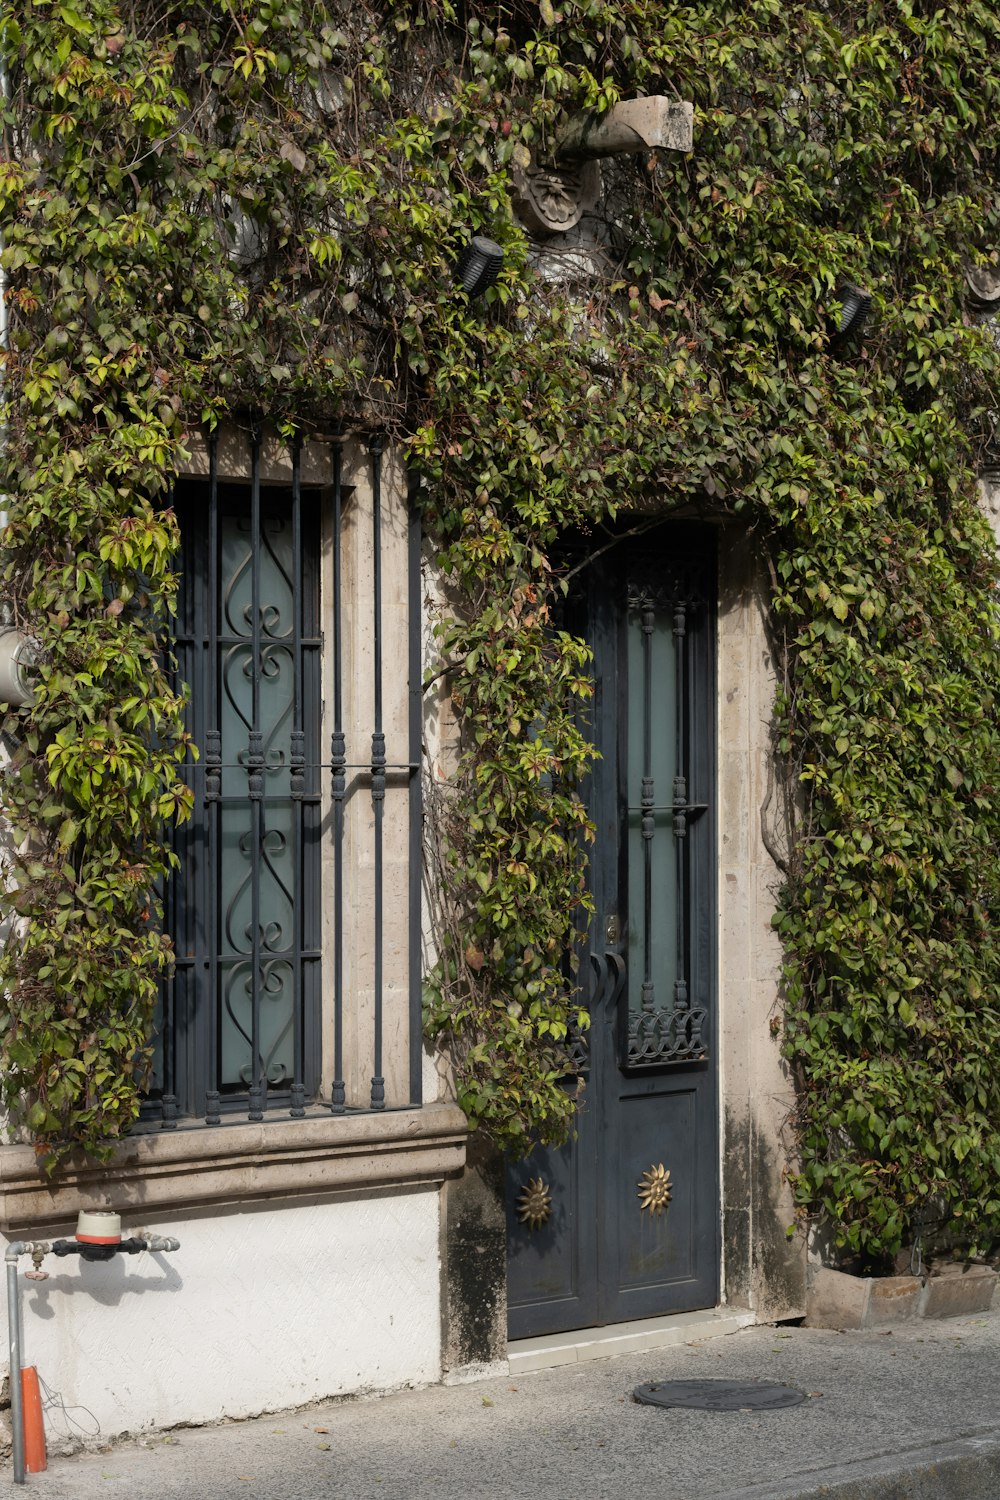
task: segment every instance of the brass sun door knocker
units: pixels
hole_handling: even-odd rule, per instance
[[[648,1169],[643,1173],[638,1185],[641,1212],[648,1209],[653,1216],[664,1212],[671,1198],[672,1188],[670,1181],[670,1173],[661,1163]]]
[[[529,1180],[522,1188],[517,1199],[517,1215],[519,1220],[533,1230],[537,1229],[547,1222],[551,1214],[551,1192],[542,1178],[538,1177]]]

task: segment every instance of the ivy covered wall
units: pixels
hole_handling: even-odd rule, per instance
[[[368,3],[33,0],[1,12],[10,86],[0,178],[10,316],[4,585],[18,621],[40,640],[45,662],[35,703],[4,722],[17,745],[3,798],[24,852],[13,863],[9,907],[22,920],[2,959],[5,1096],[50,1160],[74,1143],[99,1152],[132,1122],[157,977],[171,955],[149,919],[166,859],[162,820],[184,815],[182,708],[159,668],[158,639],[169,627],[176,531],[162,495],[186,435],[234,413],[263,412],[287,431],[375,429],[406,445],[457,608],[440,639],[467,745],[437,847],[454,898],[441,920],[442,966],[428,981],[428,1032],[451,1048],[466,1112],[507,1147],[565,1132],[573,1102],[559,1084],[565,1028],[577,1011],[560,962],[583,892],[588,825],[578,786],[590,754],[576,710],[590,692],[585,648],[553,626],[553,542],[567,526],[595,528],[630,505],[706,505],[741,516],[773,575],[773,624],[786,684],[776,707],[776,748],[801,812],[779,917],[786,956],[784,1044],[798,1084],[799,1198],[857,1248],[892,1251],[919,1218],[972,1226],[980,1244],[1000,1229],[997,892],[997,620],[992,540],[977,510],[975,477],[997,402],[997,340],[963,302],[964,272],[997,256],[1000,21],[986,0],[944,12],[923,0],[756,0]],[[695,151],[628,160],[606,178],[607,275],[554,282],[538,275],[512,208],[512,171],[546,155],[566,115],[657,92],[695,102]],[[476,229],[504,244],[505,269],[482,303],[455,291],[455,256]],[[873,292],[875,319],[863,347],[832,347],[844,278]]]

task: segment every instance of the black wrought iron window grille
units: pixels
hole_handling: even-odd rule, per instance
[[[419,966],[420,889],[419,682],[419,530],[411,514],[405,546],[409,650],[405,666],[408,722],[403,744],[386,744],[382,564],[385,534],[382,491],[383,443],[376,437],[367,446],[372,570],[364,620],[350,615],[345,601],[343,539],[353,491],[342,482],[342,444],[331,440],[324,482],[302,483],[299,447],[288,454],[288,483],[264,482],[259,428],[247,433],[244,477],[220,477],[217,445],[210,444],[208,478],[178,480],[173,496],[182,532],[181,578],[175,636],[176,672],[190,689],[189,728],[201,754],[184,768],[195,797],[194,817],[173,834],[178,863],[164,894],[165,923],[175,945],[175,972],[164,985],[145,1117],[163,1124],[294,1118],[316,1111],[385,1110],[385,813],[387,784],[405,796],[409,858],[407,988],[409,1034],[408,1095],[393,1105],[419,1105],[421,1069]],[[364,1097],[345,1080],[359,1075],[359,1059],[346,1057],[345,927],[354,881],[345,851],[350,817],[364,817],[370,846],[371,910],[365,910],[372,958],[368,1074]],[[370,655],[372,724],[362,736],[344,717],[344,679],[350,653],[362,638]],[[399,693],[400,663],[392,663],[392,692]],[[322,1077],[324,1033],[328,1038],[328,1077]],[[324,757],[324,708],[331,733]]]

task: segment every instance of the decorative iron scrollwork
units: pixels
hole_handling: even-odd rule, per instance
[[[651,1215],[657,1215],[665,1211],[672,1194],[672,1186],[670,1182],[670,1173],[661,1162],[646,1170],[642,1175],[638,1184],[638,1195],[640,1202],[640,1211],[650,1210]]]
[[[540,1176],[528,1180],[519,1193],[517,1201],[517,1215],[520,1222],[527,1225],[531,1230],[535,1230],[547,1222],[551,1215],[551,1190]]]
[[[567,1062],[567,1073],[571,1073],[582,1079],[589,1072],[590,1062],[590,1050],[588,1032],[580,1028],[573,1017],[569,1022],[564,1045]]]
[[[659,1008],[636,1011],[624,1011],[623,1066],[630,1070],[704,1061],[709,1054],[702,1030],[707,1026],[708,1012],[705,1006],[678,1007],[674,1009]]]
[[[631,572],[625,583],[626,602],[630,610],[670,612],[674,635],[684,636],[687,632],[688,614],[702,607],[706,600],[701,570],[697,565],[678,563],[667,568],[657,565],[656,571],[639,569]]]

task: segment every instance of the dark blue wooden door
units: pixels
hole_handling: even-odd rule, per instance
[[[715,1001],[715,875],[714,550],[705,530],[663,527],[657,544],[622,538],[585,569],[577,622],[594,648],[595,696],[591,729],[600,755],[590,785],[590,810],[598,831],[590,874],[595,908],[580,977],[591,1018],[584,1097],[575,1138],[559,1150],[539,1150],[509,1166],[507,1178],[509,1332],[512,1339],[714,1306],[718,1296],[719,1232]]]

